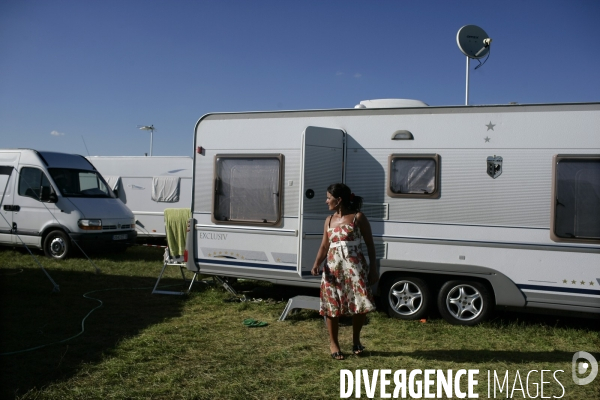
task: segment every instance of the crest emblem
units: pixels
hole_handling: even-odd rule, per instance
[[[494,155],[492,158],[491,156],[487,158],[487,173],[490,177],[494,179],[501,175],[502,173],[502,164],[503,160],[502,157]]]

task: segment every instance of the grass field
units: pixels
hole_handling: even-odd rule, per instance
[[[333,361],[329,355],[326,327],[316,312],[304,311],[277,322],[288,298],[297,294],[319,295],[317,291],[279,286],[253,281],[238,282],[235,287],[255,302],[230,302],[231,295],[218,286],[196,285],[189,296],[151,295],[151,289],[162,266],[162,252],[157,248],[137,247],[120,254],[92,257],[102,273],[96,274],[93,266],[83,257],[57,262],[38,256],[39,260],[60,287],[60,293],[52,293],[52,284],[26,252],[0,247],[1,339],[1,399],[327,399],[340,398],[340,370],[381,370],[443,370],[478,369],[476,392],[480,398],[488,398],[488,371],[503,379],[508,370],[507,386],[496,398],[507,398],[507,391],[515,398],[540,398],[541,370],[549,370],[544,377],[544,398],[600,399],[600,376],[587,386],[576,386],[571,377],[571,360],[576,351],[587,351],[600,360],[600,328],[597,320],[541,316],[518,313],[496,313],[490,321],[473,328],[452,326],[433,314],[425,323],[394,320],[379,312],[372,313],[363,331],[364,357],[350,356],[345,361]],[[351,325],[343,320],[340,332],[342,348],[348,355],[351,345]],[[246,328],[241,321],[252,318],[270,323],[264,328]],[[178,271],[174,268],[162,282],[166,285],[177,284]],[[461,390],[467,391],[466,378],[460,381]],[[392,377],[387,392],[391,394],[395,388]],[[378,385],[374,397],[381,397]],[[363,385],[361,396],[368,398]],[[82,320],[87,316],[82,334]]]

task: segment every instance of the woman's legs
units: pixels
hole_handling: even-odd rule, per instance
[[[332,317],[326,316],[327,326],[330,339],[330,351],[332,354],[338,353],[339,355],[333,358],[339,359],[343,359],[345,357],[341,353],[341,351],[338,339],[339,323],[339,317]]]
[[[360,340],[360,336],[361,330],[366,320],[366,314],[355,314],[353,317],[353,350],[356,355],[362,353],[362,346]]]

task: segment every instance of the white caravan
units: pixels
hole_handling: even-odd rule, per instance
[[[378,290],[390,315],[402,319],[419,319],[435,304],[445,319],[454,324],[473,325],[485,318],[493,307],[577,312],[600,315],[600,103],[428,107],[423,103],[410,102],[408,107],[385,108],[385,102],[367,101],[353,109],[207,114],[196,124],[192,216],[187,242],[187,269],[204,274],[255,279],[289,285],[318,286],[321,278],[310,275],[327,217],[326,189],[330,183],[343,182],[366,201],[362,210],[371,222],[381,278]]]
[[[122,157],[96,156],[86,157],[100,172],[106,179],[118,198],[132,210],[136,220],[136,228],[140,238],[156,237],[165,238],[164,208],[190,208],[191,202],[192,174],[193,158],[181,156],[141,157],[126,156]]]
[[[43,249],[46,255],[58,259],[66,257],[76,245],[83,248],[89,245],[96,246],[104,244],[114,249],[124,249],[136,240],[135,221],[132,213],[123,203],[115,198],[102,177],[90,162],[80,155],[22,149],[0,149],[0,204],[2,205],[0,221],[0,245],[25,246]]]

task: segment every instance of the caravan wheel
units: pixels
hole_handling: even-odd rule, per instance
[[[438,308],[443,318],[448,322],[455,325],[476,325],[486,319],[492,307],[491,295],[488,289],[483,284],[473,281],[449,281],[444,284],[440,291],[438,299]]]
[[[421,278],[396,276],[387,281],[384,291],[386,298],[386,308],[390,317],[407,320],[414,320],[423,318],[426,314],[430,300],[430,293],[426,283]]]
[[[49,233],[45,238],[43,246],[45,255],[52,258],[57,259],[62,259],[66,258],[70,251],[71,245],[70,241],[67,235],[62,231],[55,230]]]

